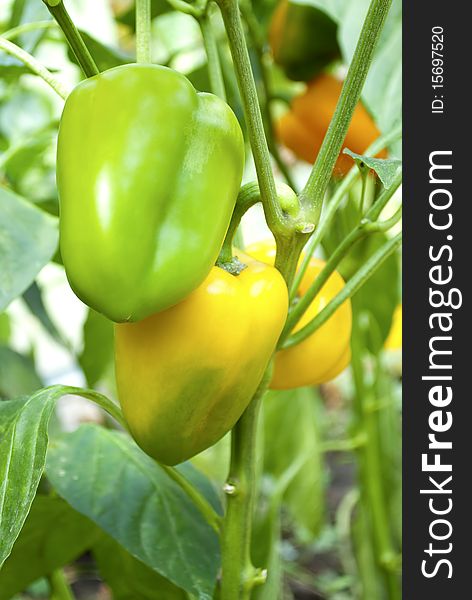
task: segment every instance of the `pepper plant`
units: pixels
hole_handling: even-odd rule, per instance
[[[0,36],[0,67],[5,76],[4,97],[21,87],[21,77],[29,72],[49,85],[64,105],[62,116],[22,145],[1,137],[3,179],[0,196],[0,312],[19,296],[52,338],[77,360],[90,386],[42,385],[31,360],[8,347],[10,312],[0,313],[0,561],[0,600],[13,597],[43,578],[51,598],[73,598],[65,567],[90,550],[96,567],[116,598],[187,598],[237,600],[301,597],[286,582],[306,580],[301,563],[294,568],[281,552],[287,513],[296,524],[297,544],[306,549],[335,531],[340,574],[332,582],[316,582],[327,598],[400,599],[399,450],[397,387],[387,367],[384,348],[397,298],[401,165],[394,156],[401,133],[395,118],[380,118],[381,136],[361,100],[371,67],[379,74],[386,52],[379,40],[396,29],[386,22],[393,0],[360,1],[364,21],[351,53],[340,42],[340,23],[350,4],[341,2],[336,10],[314,1],[307,23],[320,23],[324,33],[308,51],[307,60],[286,47],[295,27],[303,26],[305,5],[282,1],[268,27],[275,4],[245,0],[170,0],[166,3],[138,0],[119,18],[132,34],[136,56],[112,49],[77,27],[62,0],[13,2],[9,25]],[[293,80],[320,77],[337,91],[329,123],[293,135],[279,136],[300,158],[313,157],[313,164],[301,187],[292,172],[293,159],[280,149],[275,123],[278,104],[291,85],[274,63],[268,45],[269,29],[274,58]],[[198,24],[206,59],[203,78],[153,62],[153,18],[169,13],[183,13]],[[36,281],[41,268],[51,260],[64,269],[73,290],[88,307],[83,350],[79,357],[51,319]],[[334,528],[322,530],[324,454],[354,452],[357,483],[337,507]],[[316,389],[350,367],[353,383],[346,438],[320,437],[327,418],[320,400],[329,388]],[[15,170],[15,160],[30,148],[35,162],[58,129],[56,180],[42,197],[26,199],[29,180]],[[76,395],[96,404],[106,415],[103,425],[83,425],[71,433],[61,432],[54,415],[58,401]],[[79,66],[83,78],[74,88],[34,54],[46,37],[67,42],[70,61]],[[259,203],[273,241],[242,248],[241,220]],[[312,121],[321,107],[315,94],[293,104],[299,122]],[[342,54],[349,63],[343,86],[325,73]],[[246,151],[253,159],[255,179],[242,183]],[[114,353],[114,384],[103,388]],[[288,82],[277,97],[277,81]]]

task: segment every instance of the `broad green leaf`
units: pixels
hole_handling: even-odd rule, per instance
[[[135,557],[179,587],[203,600],[211,600],[220,562],[218,538],[189,498],[159,465],[141,451],[128,435],[86,424],[73,433],[62,437],[57,443],[51,446],[48,454],[47,475],[59,494],[77,510],[91,519]]]
[[[42,383],[35,369],[34,363],[31,358],[22,355],[7,347],[0,344],[0,398],[10,399],[29,394],[42,387]]]
[[[48,439],[48,426],[56,401],[62,396],[68,394],[76,394],[92,400],[107,411],[120,422],[122,422],[120,410],[109,400],[96,392],[58,385],[40,390],[29,397],[0,402],[0,567],[9,555],[13,545],[21,530],[29,511],[44,469]]]
[[[113,323],[101,314],[91,309],[89,309],[83,329],[83,334],[84,344],[83,349],[78,359],[86,378],[87,383],[91,388],[100,380],[113,360],[114,338],[114,334]]]
[[[162,600],[188,600],[188,595],[180,588],[176,586],[127,552],[124,548],[110,537],[102,534],[101,539],[93,548],[93,552],[100,574],[112,591],[114,600],[130,600],[138,598],[142,600],[154,600],[158,597]]]
[[[271,392],[265,397],[263,409],[264,445],[264,472],[273,476],[276,482],[290,473],[296,460],[304,460],[296,474],[291,479],[284,494],[284,502],[296,527],[298,535],[304,540],[311,540],[318,531],[323,521],[324,513],[324,470],[320,442],[316,390],[307,388],[282,392]]]
[[[0,571],[0,600],[9,600],[15,594],[24,590],[29,584],[76,559],[86,551],[90,549],[101,534],[99,529],[88,519],[72,509],[66,502],[59,498],[38,495],[33,502],[30,513],[9,557]]]
[[[393,158],[389,159],[380,159],[372,157],[368,157],[355,153],[345,147],[343,153],[352,157],[361,169],[365,167],[374,170],[380,179],[385,189],[389,189],[401,164],[401,160]]]
[[[0,567],[9,555],[14,543],[20,532],[31,507],[44,467],[48,437],[47,427],[56,401],[60,394],[57,388],[39,390],[29,398],[0,402]]]
[[[4,309],[13,299],[24,292],[31,284],[40,270],[52,257],[57,247],[58,239],[57,219],[41,211],[20,197],[4,188],[0,188],[0,310]]]

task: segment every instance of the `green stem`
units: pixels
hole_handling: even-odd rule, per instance
[[[136,59],[138,63],[146,64],[151,63],[151,0],[136,0]]]
[[[211,89],[213,93],[225,101],[226,101],[226,92],[225,87],[219,54],[209,12],[207,9],[198,20],[204,43],[206,53]]]
[[[362,266],[351,278],[337,295],[306,325],[301,329],[296,332],[282,344],[282,348],[288,348],[300,343],[312,334],[327,321],[346,300],[354,295],[377,270],[390,255],[400,246],[403,234],[399,233],[379,248]]]
[[[325,441],[321,446],[321,451],[326,453],[327,452],[349,452],[356,449],[360,448],[365,445],[366,441],[366,436],[362,433],[350,439],[340,440]]]
[[[53,21],[35,21],[37,22],[24,23],[8,30],[2,33],[1,36],[2,38],[10,40],[23,34],[38,30],[56,28],[57,24]]]
[[[38,61],[35,58],[18,46],[7,40],[0,37],[0,49],[24,63],[32,72],[40,77],[60,96],[65,100],[67,97],[69,92],[64,85],[60,82]]]
[[[262,89],[262,99],[261,103],[263,112],[263,118],[268,145],[270,152],[287,183],[292,189],[296,191],[295,183],[287,166],[281,157],[275,137],[274,127],[271,110],[271,98],[272,98],[266,64],[264,62],[264,40],[261,34],[259,23],[256,18],[252,10],[252,4],[248,1],[240,2],[241,12],[247,26],[250,40],[254,50],[253,55],[257,64],[257,70],[260,75],[260,82]]]
[[[252,566],[250,552],[253,514],[255,502],[256,484],[256,443],[257,423],[261,402],[271,377],[271,369],[268,368],[250,404],[232,431],[231,463],[228,478],[224,488],[227,498],[227,505],[221,540],[222,552],[222,565],[221,598],[225,600],[249,600],[253,586],[263,583],[264,573]]]
[[[222,518],[205,498],[177,469],[159,463],[159,466],[167,473],[169,477],[173,479],[190,498],[213,529],[218,534],[220,533],[222,524]]]
[[[352,367],[356,396],[355,408],[358,422],[362,424],[365,437],[365,443],[358,451],[360,467],[359,471],[360,479],[361,501],[364,505],[366,513],[371,520],[377,559],[380,570],[383,574],[388,592],[388,600],[400,600],[401,594],[399,582],[395,567],[396,563],[396,554],[393,546],[385,495],[382,484],[383,468],[380,459],[381,454],[378,445],[379,436],[378,423],[378,414],[371,409],[372,398],[371,391],[365,382],[363,364],[364,344],[360,334],[358,323],[354,321],[352,337]]]
[[[400,185],[402,175],[400,170],[390,188],[386,189],[366,214],[358,226],[353,229],[339,245],[333,253],[322,270],[306,292],[290,313],[283,331],[278,342],[281,346],[311,304],[326,282],[342,260],[349,252],[353,246],[365,236],[377,232],[386,231],[395,225],[399,220],[401,216],[401,208],[388,220],[381,222],[374,221],[379,217],[381,212]]]
[[[201,1],[203,2],[198,2],[194,5],[190,4],[184,0],[167,0],[167,3],[175,9],[175,10],[194,17],[194,18],[199,19],[205,10],[206,0]]]
[[[238,196],[229,227],[218,259],[217,264],[221,266],[227,265],[232,262],[233,256],[233,241],[242,217],[252,206],[261,201],[259,186],[257,182],[250,182],[241,187]]]
[[[350,124],[351,119],[361,94],[362,89],[370,67],[377,43],[383,28],[392,0],[372,0],[367,13],[361,32],[335,112],[331,121],[307,183],[300,195],[301,204],[306,208],[312,222],[317,223],[320,216],[324,197],[337,159]]]
[[[290,294],[291,301],[296,295],[302,279],[307,269],[312,256],[329,227],[336,212],[340,204],[347,193],[360,176],[359,168],[355,164],[338,187],[331,200],[324,211],[318,226],[305,248],[303,259],[292,284]],[[387,135],[379,137],[368,149],[365,153],[365,156],[375,156],[378,152],[392,143],[401,137],[402,131],[402,127],[397,127]]]
[[[86,77],[90,77],[100,73],[92,57],[79,32],[70,17],[64,5],[62,0],[43,0],[52,16],[56,21],[63,32],[74,54],[78,61],[80,66]]]
[[[277,202],[275,182],[272,171],[270,157],[253,74],[251,68],[249,56],[246,44],[237,0],[218,0],[227,34],[248,128],[248,133],[253,154],[266,220],[276,240],[281,236],[287,235],[284,216]]]
[[[67,581],[64,573],[61,569],[57,569],[51,573],[48,577],[50,588],[51,596],[51,600],[75,600],[71,589]]]

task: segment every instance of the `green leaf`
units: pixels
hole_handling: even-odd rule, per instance
[[[89,520],[75,511],[66,503],[62,499],[38,495],[33,502],[30,513],[9,557],[0,572],[0,600],[9,600],[15,594],[24,590],[29,584],[76,559],[93,546],[100,533],[99,529]]]
[[[380,159],[372,157],[363,156],[345,148],[342,152],[352,157],[361,170],[366,167],[375,171],[383,184],[384,188],[389,189],[401,164],[400,160],[395,158],[387,159]]]
[[[219,549],[217,536],[185,493],[153,460],[142,452],[128,435],[91,425],[84,425],[72,434],[66,435],[56,444],[51,446],[48,455],[47,474],[57,492],[77,510],[91,519],[135,557],[179,587],[203,600],[211,600],[220,562]]]
[[[61,392],[56,388],[39,390],[29,398],[0,402],[0,567],[9,555],[14,543],[20,532],[31,507],[44,467],[48,437],[48,425],[55,403]]]
[[[142,600],[154,600],[158,598],[165,600],[188,600],[188,595],[181,589],[176,586],[127,552],[121,545],[108,536],[102,535],[101,540],[94,546],[93,552],[100,574],[111,589],[114,600],[132,600],[138,598]]]
[[[37,21],[51,20],[51,16],[44,3],[33,0],[15,0],[12,6],[10,22],[8,26],[8,29],[18,26],[25,23],[31,23]],[[37,30],[21,34],[14,41],[28,52],[32,53],[45,34],[44,30]]]
[[[324,517],[324,472],[318,425],[317,391],[307,388],[301,388],[284,392],[270,392],[265,398],[263,408],[264,444],[264,472],[272,475],[277,483],[289,474],[291,479],[284,493],[284,502],[296,527],[297,533],[303,540],[309,540],[318,532]],[[291,474],[295,457],[303,460],[296,474]]]
[[[369,335],[366,342],[370,351],[376,354],[381,350],[390,330],[394,311],[400,299],[400,269],[398,253],[393,253],[367,281],[352,299],[355,318],[360,316],[362,312],[367,312],[375,322],[369,325]],[[375,233],[364,240],[354,248],[352,259],[356,261],[359,267],[382,246],[389,239],[385,233]]]
[[[10,318],[7,313],[0,313],[0,343],[4,343],[9,341],[11,333],[11,329]],[[0,370],[1,368],[1,360],[0,362]],[[1,375],[0,380],[1,382]]]
[[[63,345],[67,345],[67,344],[62,335],[52,321],[43,302],[41,290],[34,281],[31,286],[23,293],[23,298],[28,307],[33,314],[40,322],[53,339]]]
[[[92,400],[106,410],[120,422],[123,421],[118,407],[105,397],[90,390],[57,385],[37,391],[30,397],[0,402],[0,567],[9,555],[13,545],[21,530],[29,511],[44,469],[48,439],[48,426],[56,401],[65,394],[76,394]]]
[[[31,284],[40,270],[53,256],[58,244],[58,236],[57,219],[43,212],[30,204],[22,198],[4,188],[0,188],[0,311],[4,309],[13,299],[24,292]]]
[[[34,363],[32,359],[22,355],[7,347],[0,344],[0,398],[12,399],[24,395],[29,394],[42,387],[42,383],[35,369]]]
[[[111,364],[113,358],[114,338],[114,334],[113,323],[105,317],[92,309],[89,309],[83,329],[84,347],[78,359],[86,378],[87,383],[91,388],[99,381],[106,371],[107,367]]]

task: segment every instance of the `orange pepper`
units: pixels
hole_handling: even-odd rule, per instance
[[[281,117],[277,125],[277,134],[280,141],[294,152],[298,158],[314,164],[335,109],[342,87],[342,82],[329,74],[322,74],[309,83],[305,92],[293,99],[291,106],[291,110]],[[371,117],[360,101],[355,110],[343,147],[347,148],[361,155],[380,134]],[[341,152],[336,163],[334,174],[340,176],[345,175],[353,165],[353,159]],[[382,151],[376,156],[384,159],[387,155],[386,151]]]

